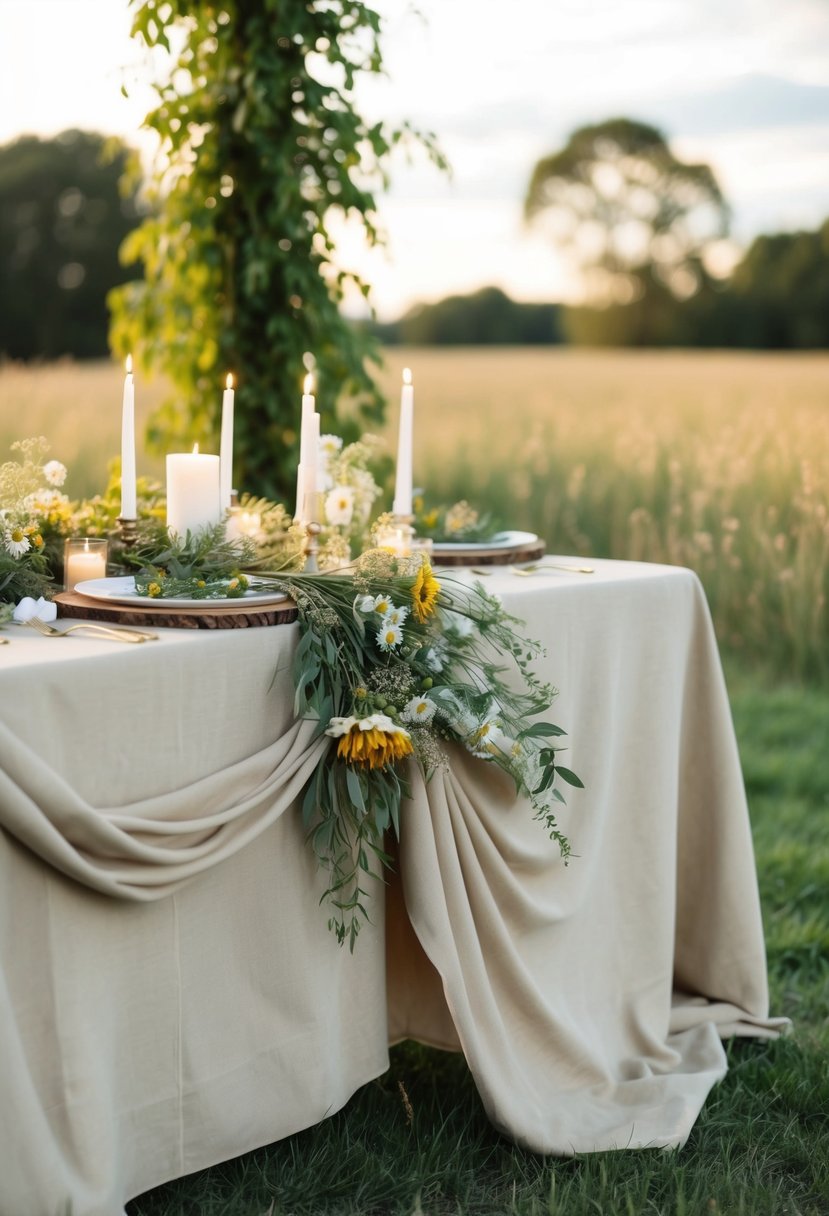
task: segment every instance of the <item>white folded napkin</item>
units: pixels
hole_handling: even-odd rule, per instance
[[[24,623],[35,617],[47,623],[57,619],[57,605],[41,597],[36,601],[31,597],[23,597],[16,606],[13,613],[13,620],[19,623]]]

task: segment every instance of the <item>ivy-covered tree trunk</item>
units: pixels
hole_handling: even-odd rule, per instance
[[[161,152],[151,185],[152,216],[124,243],[125,260],[143,262],[144,280],[113,292],[112,343],[119,354],[134,349],[142,364],[167,374],[175,392],[152,420],[150,440],[163,447],[197,440],[215,445],[225,373],[231,370],[237,383],[234,482],[240,490],[286,499],[294,488],[302,378],[313,360],[324,426],[353,438],[353,431],[382,419],[383,403],[369,370],[378,353],[370,337],[344,319],[339,308],[349,287],[368,297],[368,286],[355,274],[336,268],[328,221],[334,209],[361,220],[370,246],[378,241],[373,190],[385,185],[385,163],[393,146],[407,131],[368,124],[353,107],[352,87],[359,72],[380,72],[379,15],[365,4],[344,0],[297,4],[295,0],[227,0],[218,6],[201,0],[135,0],[134,34],[150,47],[176,48],[167,78],[157,85],[158,104],[145,121],[161,138]],[[347,401],[347,415],[335,420],[333,409]]]

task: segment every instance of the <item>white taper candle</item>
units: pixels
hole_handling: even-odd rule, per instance
[[[404,368],[402,382],[395,490],[393,509],[394,515],[407,516],[412,514],[413,412],[413,390],[411,369]]]
[[[228,510],[231,504],[233,459],[234,406],[233,376],[228,372],[222,403],[220,451],[220,493],[222,510]]]
[[[120,518],[134,520],[137,515],[136,464],[135,447],[134,400],[134,380],[132,372],[132,356],[128,355],[126,362],[126,373],[123,392],[122,407],[121,458],[121,503]]]

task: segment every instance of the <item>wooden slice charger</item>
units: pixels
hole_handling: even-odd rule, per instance
[[[538,539],[532,542],[509,548],[494,546],[487,548],[463,549],[459,548],[448,552],[433,552],[431,560],[434,566],[443,567],[509,565],[538,560],[545,553],[545,541]]]
[[[100,622],[106,624],[131,625],[140,628],[236,629],[277,625],[290,623],[297,619],[297,610],[292,600],[286,600],[271,604],[251,605],[239,600],[229,604],[217,604],[207,601],[196,607],[175,607],[168,604],[154,605],[149,599],[134,605],[108,602],[84,596],[74,591],[64,591],[55,596],[59,616]]]

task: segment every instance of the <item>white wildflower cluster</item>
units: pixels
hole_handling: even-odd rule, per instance
[[[375,596],[365,595],[357,597],[356,606],[359,614],[380,619],[376,635],[377,646],[385,653],[395,651],[403,641],[402,627],[409,613],[408,607],[395,605],[390,596],[385,594]]]
[[[48,443],[42,438],[22,440],[12,445],[12,450],[20,453],[20,459],[0,464],[0,554],[17,562],[28,554],[40,552],[44,545],[42,533],[48,516],[68,508],[68,498],[56,488],[63,484],[67,471],[63,464],[53,459],[43,464],[43,457],[48,449]]]
[[[324,495],[324,510],[325,522],[330,528],[337,529],[351,541],[361,541],[366,530],[373,505],[381,491],[367,465],[376,458],[382,445],[376,437],[367,435],[357,442],[344,446],[341,437],[327,434],[320,437],[319,452],[319,469],[320,485]]]

